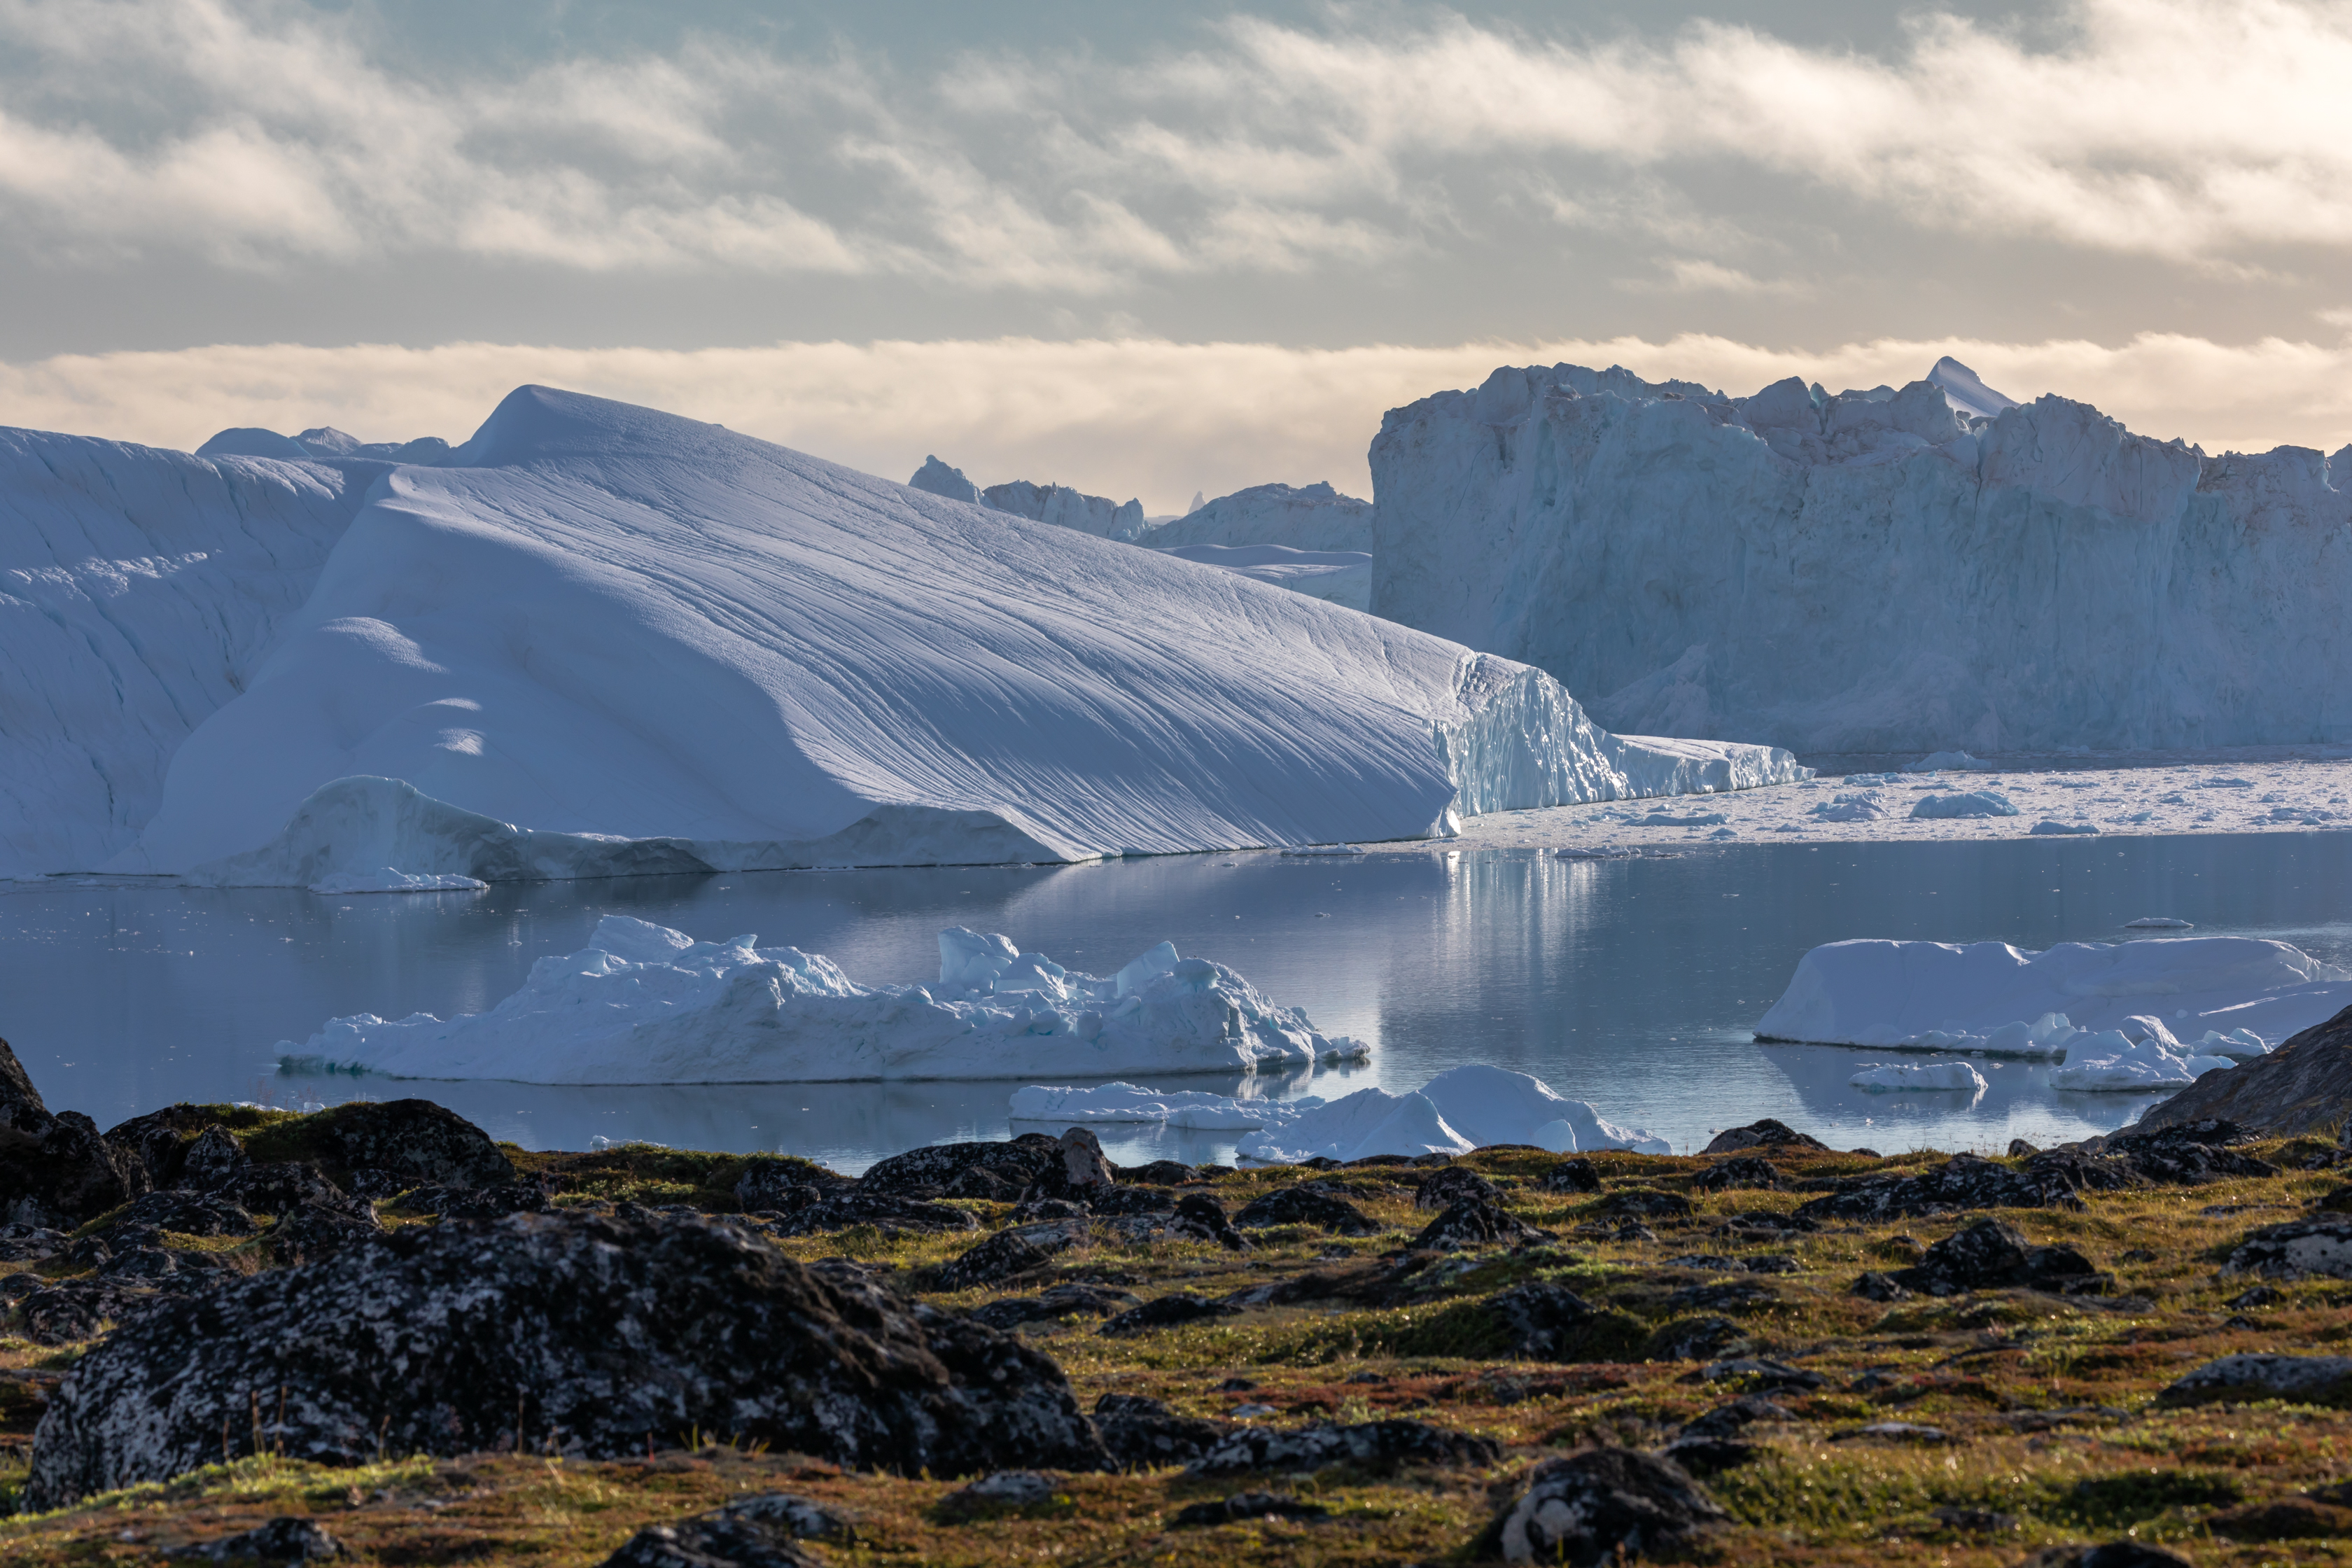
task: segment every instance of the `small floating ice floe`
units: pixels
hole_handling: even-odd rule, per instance
[[[1901,765],[1901,772],[1910,773],[1936,773],[1945,771],[1965,772],[1973,771],[1990,772],[1998,770],[1999,764],[1978,759],[1964,751],[1948,751],[1936,752],[1917,760]]]
[[[1644,858],[1660,859],[1679,858],[1676,852],[1648,847],[1621,845],[1562,847],[1553,851],[1554,858],[1574,860],[1610,860]]]
[[[2171,929],[2185,930],[2193,929],[2192,922],[2177,918],[2150,916],[2138,918],[2125,923],[2122,929]]]
[[[488,1012],[443,1020],[423,1012],[394,1022],[369,1014],[331,1020],[303,1046],[280,1041],[278,1058],[290,1070],[372,1072],[390,1077],[583,1084],[803,1082],[1162,1073],[1287,1071],[1367,1055],[1360,1042],[1318,1033],[1303,1012],[1269,1002],[1233,970],[1160,943],[1108,977],[1087,975],[1017,949],[1007,937],[953,928],[940,934],[940,976],[936,985],[860,985],[825,957],[788,947],[760,948],[750,935],[712,942],[625,916],[605,916],[583,951],[537,961],[524,986]]]
[[[1926,795],[1915,803],[1909,816],[1915,819],[1949,819],[1980,817],[2005,817],[2020,816],[2019,808],[2005,795],[1994,791],[1987,790],[1945,795]]]
[[[1316,858],[1364,856],[1367,852],[1361,847],[1349,844],[1337,844],[1297,847],[1285,848],[1279,853],[1286,858]]]
[[[1972,1066],[1964,1062],[1941,1062],[1920,1065],[1895,1064],[1874,1064],[1852,1075],[1848,1085],[1873,1093],[1917,1090],[1981,1092],[1987,1088],[1987,1081]]]
[[[2185,1088],[2204,1072],[2235,1066],[2230,1058],[2188,1054],[2159,1026],[2135,1041],[2124,1030],[2110,1030],[2080,1038],[2070,1047],[2065,1064],[2050,1069],[2050,1087],[2060,1090],[2120,1092]]]
[[[2051,819],[2045,819],[2038,822],[2030,831],[2029,836],[2043,837],[2063,836],[2096,836],[2102,831],[2096,825],[2086,822],[2067,823]]]
[[[1565,1153],[1614,1149],[1662,1154],[1671,1152],[1670,1144],[1642,1129],[1622,1127],[1603,1118],[1590,1103],[1559,1096],[1538,1078],[1478,1063],[1449,1069],[1415,1090],[1395,1095],[1372,1087],[1331,1100],[1311,1096],[1276,1100],[1166,1092],[1121,1082],[1089,1088],[1029,1086],[1011,1097],[1011,1119],[1062,1126],[1142,1123],[1200,1131],[1244,1131],[1237,1145],[1240,1155],[1265,1163],[1294,1163],[1318,1156],[1348,1160],[1383,1154],[1456,1153],[1496,1143],[1526,1143]]]
[[[466,875],[407,873],[387,867],[370,871],[332,873],[310,885],[308,890],[315,894],[332,895],[486,890],[488,883]]]
[[[1882,790],[1871,789],[1865,791],[1840,793],[1830,802],[1816,804],[1807,808],[1810,815],[1826,822],[1852,822],[1874,820],[1893,816],[1894,811],[1886,803]]]
[[[2323,963],[2286,943],[2260,938],[2148,937],[2114,943],[2064,943],[2038,953],[1998,942],[1952,943],[1854,940],[1815,947],[1801,959],[1787,988],[1756,1026],[1759,1039],[2027,1058],[2082,1059],[2083,1036],[2121,1029],[2132,1042],[2161,1029],[2166,1047],[2185,1058],[2266,1048],[2352,1005],[2352,973]],[[2204,1037],[2194,1047],[2178,1043],[2191,1033]]]
[[[1633,821],[1633,826],[1694,827],[1719,826],[1727,822],[1727,815],[1719,812],[1677,815],[1661,811],[1653,811]]]

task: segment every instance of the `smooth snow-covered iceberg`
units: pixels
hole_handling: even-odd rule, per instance
[[[443,1020],[426,1013],[394,1021],[364,1015],[331,1020],[304,1044],[279,1042],[279,1062],[289,1070],[362,1072],[406,1079],[495,1079],[549,1084],[684,1084],[1013,1078],[1051,1074],[1279,1072],[1364,1057],[1360,1042],[1320,1035],[1302,1012],[1270,1003],[1233,970],[1160,944],[1108,978],[1071,972],[999,936],[954,928],[940,933],[941,977],[936,986],[860,985],[824,957],[790,947],[759,948],[751,935],[709,942],[627,916],[605,916],[583,951],[535,962],[526,984],[489,1012]]]
[[[1960,1061],[1926,1064],[1880,1064],[1867,1067],[1851,1076],[1849,1086],[1869,1092],[1956,1091],[1980,1094],[1988,1088],[1986,1079],[1970,1065]]]
[[[1606,1120],[1588,1102],[1563,1098],[1533,1076],[1481,1063],[1449,1069],[1415,1090],[1397,1095],[1370,1087],[1334,1100],[1307,1096],[1281,1100],[1162,1092],[1119,1081],[1090,1088],[1029,1086],[1013,1094],[1011,1118],[1068,1126],[1146,1122],[1189,1130],[1244,1131],[1236,1151],[1244,1157],[1270,1163],[1295,1163],[1318,1156],[1344,1160],[1391,1154],[1456,1153],[1495,1144],[1521,1142],[1564,1153],[1614,1149],[1664,1155],[1672,1146],[1644,1130],[1623,1128]]]
[[[2064,943],[2037,953],[1996,942],[1967,944],[1861,940],[1816,946],[1801,959],[1787,989],[1755,1027],[1764,1040],[2064,1058],[2077,1064],[2093,1037],[2116,1030],[2119,1046],[2150,1038],[2183,1058],[2210,1055],[2221,1059],[2259,1051],[2352,1005],[2352,976],[2281,942],[2240,937],[2198,937],[2104,943]],[[2191,1047],[2179,1043],[2192,1032],[2203,1037]]]
[[[334,877],[608,875],[617,870],[1033,860],[1431,836],[1469,812],[1780,782],[1801,774],[1785,752],[1610,737],[1540,672],[1238,575],[879,479],[711,426],[591,397],[527,386],[508,396],[471,440],[420,467],[337,442],[237,440],[205,458],[25,432],[0,432],[0,626],[21,701],[0,703],[0,876],[95,868],[303,887]]]
[[[1372,612],[1544,669],[1578,692],[1596,721],[1622,730],[1766,741],[1806,752],[2221,746],[2352,740],[2352,626],[2336,608],[2352,598],[2352,448],[2218,455],[2134,434],[2094,407],[2052,395],[2017,405],[1948,359],[1911,384],[1832,394],[1792,378],[1739,398],[1695,384],[1569,365],[1499,368],[1476,390],[1443,392],[1388,413],[1369,453],[1375,489]]]

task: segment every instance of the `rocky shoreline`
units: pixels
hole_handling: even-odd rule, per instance
[[[2336,1488],[2352,1407],[2352,1201],[2334,1136],[2263,1136],[2210,1116],[2004,1158],[1836,1152],[1774,1121],[1727,1132],[1701,1156],[1559,1155],[1523,1146],[1258,1170],[1109,1163],[1088,1131],[915,1149],[849,1179],[811,1163],[626,1146],[584,1153],[526,1152],[425,1101],[357,1102],[310,1114],[180,1104],[109,1130],[49,1109],[0,1046],[0,1475],[16,1511],[0,1522],[0,1562],[213,1560],[713,1564],[1015,1560],[1311,1563],[1700,1561],[2143,1563],[2327,1560],[2352,1533],[2352,1494]],[[2281,1051],[2295,1116],[2315,1128],[2314,1058]]]

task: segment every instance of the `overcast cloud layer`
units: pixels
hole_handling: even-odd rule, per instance
[[[1836,384],[1916,376],[1948,341],[1996,381],[2090,398],[2145,429],[2221,446],[2341,443],[2352,218],[2352,5],[2307,0],[2088,0],[2019,12],[1976,2],[1897,13],[1832,0],[1622,7],[1497,3],[1455,12],[1273,0],[1254,9],[708,5],[656,13],[643,7],[229,5],[221,0],[0,0],[0,419],[185,443],[225,423],[348,424],[362,434],[459,433],[507,386],[531,378],[646,397],[892,473],[923,450],[1165,501],[1254,477],[1356,482],[1378,410],[1512,359],[1606,358],[1748,390],[1785,367]]]

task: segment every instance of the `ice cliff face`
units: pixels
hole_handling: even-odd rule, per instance
[[[1152,548],[1164,549],[1207,545],[1229,547],[1272,545],[1309,552],[1370,552],[1372,504],[1339,493],[1327,481],[1301,487],[1276,484],[1255,486],[1194,507],[1187,515],[1150,530],[1139,541]]]
[[[530,386],[510,395],[472,439],[428,467],[320,457],[322,432],[305,433],[302,458],[199,457],[33,432],[0,431],[0,628],[11,678],[0,690],[0,876],[106,867],[221,882],[302,885],[413,875],[510,879],[725,868],[993,861],[1423,836],[1469,810],[1768,783],[1791,776],[1790,760],[1760,748],[1654,745],[1597,732],[1549,679],[1440,639],[1223,572],[877,479],[745,437],[649,410]]]
[[[1103,538],[1132,542],[1145,531],[1144,513],[1139,499],[1118,504],[1104,497],[1086,495],[1068,487],[1017,481],[987,487],[981,499],[994,510]]]
[[[2352,626],[2338,611],[2352,583],[2352,449],[2219,456],[2137,436],[2090,406],[2050,395],[2020,406],[1948,359],[1925,382],[1832,396],[1792,379],[1736,400],[1695,384],[1569,366],[1498,369],[1477,391],[1444,393],[1388,414],[1370,452],[1377,494],[1373,613],[1540,668],[1588,697],[1593,719],[1621,731],[1728,736],[1813,751],[2189,746],[2352,740]]]

